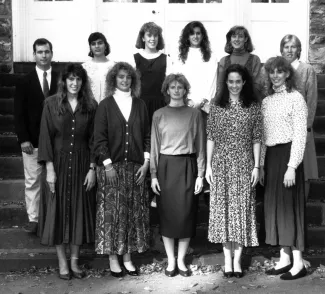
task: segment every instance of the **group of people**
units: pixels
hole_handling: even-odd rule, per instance
[[[174,60],[162,52],[164,41],[161,28],[153,22],[146,23],[141,27],[136,42],[137,52],[132,62],[115,62],[109,59],[110,47],[104,35],[98,32],[92,33],[88,40],[91,59],[81,65],[72,62],[58,75],[51,67],[53,52],[51,41],[37,38],[33,46],[36,68],[17,84],[15,103],[16,132],[23,154],[26,204],[29,221],[25,228],[27,232],[39,234],[42,245],[56,246],[59,265],[59,277],[63,279],[81,278],[85,276],[78,263],[80,245],[94,242],[96,253],[109,255],[109,263],[112,276],[121,277],[126,273],[135,277],[139,273],[131,258],[133,252],[145,252],[150,246],[149,204],[154,194],[153,205],[157,206],[160,223],[159,228],[168,258],[165,274],[170,277],[179,274],[186,277],[191,274],[184,261],[191,237],[195,237],[198,197],[205,189],[210,191],[209,241],[223,244],[225,262],[224,277],[242,277],[241,257],[243,246],[259,246],[255,213],[255,188],[259,181],[264,185],[266,244],[281,245],[280,261],[267,274],[282,274],[280,279],[291,280],[306,275],[302,253],[305,248],[305,204],[309,179],[318,177],[312,128],[317,101],[316,75],[311,66],[300,62],[301,43],[295,35],[287,35],[282,39],[280,49],[282,56],[270,58],[263,67],[258,56],[251,54],[254,48],[248,30],[240,25],[231,28],[226,37],[225,52],[229,54],[218,61],[211,49],[207,31],[200,21],[192,21],[185,26],[179,39],[179,56]],[[66,246],[70,246],[70,265],[66,255]],[[178,240],[178,252],[175,258],[175,239]],[[43,169],[47,172],[43,184],[41,175]],[[151,188],[147,175],[151,173]],[[293,254],[293,264],[290,258],[291,250]]]

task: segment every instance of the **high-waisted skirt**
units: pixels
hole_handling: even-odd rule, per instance
[[[158,179],[161,190],[160,194],[157,198],[157,204],[160,222],[160,232],[162,236],[173,238],[189,238],[195,236],[198,201],[198,196],[194,195],[196,176],[197,178],[197,162],[195,154],[173,155],[166,155],[160,154],[158,166]]]
[[[289,246],[293,246],[303,252],[305,248],[305,209],[304,182],[303,165],[301,164],[297,167],[296,172],[295,185],[287,189],[283,183],[285,174],[290,157],[291,146],[291,142],[286,144],[281,144],[271,147],[267,147],[265,162],[265,200],[264,204],[265,208],[265,215],[266,243],[272,245]]]

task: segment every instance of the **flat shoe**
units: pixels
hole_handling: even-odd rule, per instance
[[[177,275],[177,269],[175,266],[175,269],[171,271],[168,271],[166,267],[165,271],[165,275],[168,277],[173,277]]]
[[[178,273],[182,276],[184,277],[188,277],[192,274],[191,273],[189,270],[188,268],[186,271],[185,271],[178,269]]]
[[[115,272],[111,270],[111,275],[114,277],[119,278],[123,277],[123,271],[119,272]]]
[[[266,271],[265,274],[268,275],[276,275],[283,274],[289,272],[292,267],[292,264],[290,264],[286,266],[279,269],[272,268],[272,269]]]
[[[280,276],[280,279],[285,280],[293,280],[301,278],[307,275],[307,270],[304,266],[296,275],[292,275],[291,272],[284,273],[284,274]]]
[[[59,272],[59,278],[63,280],[71,280],[72,277],[70,272],[66,274],[60,274]]]
[[[139,276],[139,274],[137,268],[133,271],[128,270],[124,265],[124,269],[127,274],[131,276]]]
[[[72,277],[79,279],[81,279],[85,277],[86,275],[84,271],[80,272],[78,272],[72,271]]]
[[[235,272],[234,271],[233,276],[237,278],[242,278],[243,276],[243,272]]]
[[[228,271],[230,272],[224,272],[223,274],[225,278],[231,278],[233,276],[233,272],[231,271],[232,272]]]

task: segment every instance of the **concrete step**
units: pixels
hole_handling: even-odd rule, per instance
[[[325,176],[325,156],[319,156],[317,157],[318,169],[319,173],[319,177],[324,178]]]
[[[25,201],[25,194],[24,190],[25,188],[24,183],[24,179],[9,179],[5,180],[1,180],[0,183],[0,204],[4,202],[14,202]]]
[[[23,164],[22,157],[0,157],[0,179],[20,179],[24,178]]]
[[[306,205],[306,220],[308,224],[312,225],[321,226],[325,225],[325,203],[322,202],[318,200],[319,201],[308,201]]]
[[[318,88],[318,101],[320,101],[325,100],[325,88]]]
[[[325,154],[325,135],[315,135],[314,139],[315,141],[316,152],[317,156],[324,156]]]
[[[4,99],[0,97],[0,114],[4,115],[11,114],[11,115],[14,114],[14,99],[12,98],[8,98]]]
[[[318,101],[318,103],[316,111],[316,116],[325,116],[325,99]]]
[[[325,74],[317,74],[317,84],[318,88],[325,88]]]
[[[324,135],[325,135],[325,116],[317,116],[319,117],[315,117],[314,123],[313,126],[314,130],[317,134]]]
[[[21,156],[21,149],[19,144],[17,140],[17,136],[15,134],[1,135],[0,133],[0,155],[3,156],[7,156],[14,155]]]
[[[15,93],[15,89],[14,85],[13,87],[6,87],[0,86],[0,98],[2,99],[9,98],[13,98]]]
[[[11,114],[10,116],[9,114],[5,115],[0,114],[0,134],[2,133],[9,132],[13,132],[15,131],[14,122],[14,116]]]
[[[22,75],[16,74],[10,74],[0,73],[0,86],[5,87],[12,87],[16,86],[17,83],[20,78],[21,80]]]
[[[324,200],[325,198],[325,180],[312,180],[310,186],[310,188],[309,199],[318,200]]]

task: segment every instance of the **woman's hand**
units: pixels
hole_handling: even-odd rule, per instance
[[[86,185],[86,191],[90,191],[95,185],[96,181],[96,174],[94,170],[90,169],[87,174],[84,182],[84,185]]]
[[[295,169],[291,167],[288,167],[286,172],[284,176],[284,180],[283,182],[285,187],[288,188],[294,185],[295,185]]]
[[[255,187],[259,180],[259,169],[254,167],[254,168],[251,175],[251,179],[252,187]]]
[[[155,178],[151,180],[151,187],[154,193],[158,195],[160,195],[160,190],[161,192],[160,188],[159,183],[157,178]]]
[[[259,177],[259,181],[262,186],[264,186],[265,175],[264,170],[264,166],[261,166],[260,168]]]
[[[105,166],[105,170],[106,178],[108,182],[111,186],[117,186],[118,184],[118,175],[112,164],[110,164]]]
[[[47,169],[46,180],[47,184],[48,182],[49,188],[51,193],[54,193],[55,191],[55,183],[57,178],[54,169]]]
[[[196,180],[195,185],[195,189],[194,193],[195,195],[200,193],[202,191],[203,185],[203,178],[201,177],[197,177]]]
[[[211,166],[208,165],[206,169],[206,173],[205,177],[209,185],[212,185],[213,181],[213,175]]]
[[[137,180],[136,178],[136,183],[137,185],[141,185],[144,181],[148,170],[149,165],[149,161],[145,160],[145,162],[138,170],[136,174]]]

